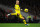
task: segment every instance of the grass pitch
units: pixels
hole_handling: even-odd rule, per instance
[[[28,22],[29,26],[27,26],[23,23],[0,23],[0,27],[40,27],[40,23],[29,23]]]

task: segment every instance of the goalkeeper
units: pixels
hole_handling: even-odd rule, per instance
[[[21,15],[20,11],[19,2],[20,1],[16,0],[15,9],[15,13],[11,13],[6,16],[13,15],[15,15],[19,17],[21,19],[23,19],[24,24],[27,25],[28,25],[25,20],[25,18]]]

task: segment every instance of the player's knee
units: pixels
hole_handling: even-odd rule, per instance
[[[25,20],[24,16],[22,19]]]

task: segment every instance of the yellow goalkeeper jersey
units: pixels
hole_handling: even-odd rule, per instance
[[[15,5],[15,12],[20,14],[20,9],[19,5]]]
[[[19,5],[15,5],[15,10],[16,14],[15,12],[16,16],[18,12],[19,15],[20,13],[19,18],[21,18],[22,20],[23,16],[21,14]]]

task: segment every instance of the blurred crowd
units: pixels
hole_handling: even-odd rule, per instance
[[[29,9],[29,13],[31,13],[32,15],[34,15],[34,19],[33,19],[35,23],[35,20],[38,21],[36,19],[38,15],[38,17],[40,17],[40,1],[39,0],[19,0],[20,1],[20,4],[19,4],[22,9],[28,8]],[[7,22],[10,21],[11,22],[11,21],[13,22],[13,21],[16,22],[14,21],[16,18],[14,18],[15,16],[13,17],[13,16],[10,17],[10,16],[8,17],[7,14],[9,13],[4,10],[4,9],[0,8],[0,21],[2,20],[2,21],[4,21],[4,22],[7,21]],[[9,7],[14,7],[15,3],[16,0],[0,0],[0,4],[6,5],[6,6],[9,6]],[[17,21],[19,22],[19,17]],[[13,12],[11,10],[9,12]],[[2,18],[4,18],[2,19]],[[10,18],[8,19],[8,18]],[[11,18],[13,18],[11,19]],[[30,20],[30,19],[29,20]]]
[[[19,23],[21,22],[22,23],[22,19],[21,19],[15,16],[15,15],[13,15],[12,16],[10,15],[10,16],[7,16],[8,13],[11,13],[13,11],[11,10],[10,11],[8,10],[8,12],[5,11],[5,9],[0,8],[0,22],[4,22],[4,23],[17,23],[18,21]],[[39,20],[37,20],[37,16],[34,16],[32,20],[30,15],[30,13],[29,16],[27,16],[27,19],[29,23],[38,23],[39,22]],[[26,18],[25,19],[26,20]],[[29,19],[29,20],[28,19]],[[32,21],[33,20],[33,21]]]
[[[40,18],[40,1],[38,0],[19,0],[20,2],[20,4],[19,4],[22,9],[27,8],[29,9],[29,12],[35,15],[38,15]],[[10,7],[14,7],[16,0],[5,0],[7,1],[3,0],[4,1],[0,0],[0,4],[6,5]]]

